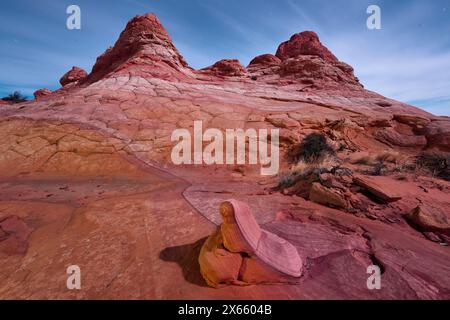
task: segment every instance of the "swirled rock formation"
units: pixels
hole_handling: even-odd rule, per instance
[[[311,299],[450,299],[450,259],[448,227],[450,209],[449,184],[450,120],[366,90],[356,77],[353,68],[331,53],[313,32],[298,33],[281,45],[276,54],[259,55],[246,67],[231,57],[199,71],[189,67],[156,16],[148,14],[134,18],[128,23],[115,44],[99,57],[88,75],[77,69],[64,76],[61,82],[63,87],[37,100],[4,105],[0,110],[0,298],[7,299]],[[202,130],[215,129],[224,134],[227,129],[279,129],[280,167],[279,176],[260,176],[261,160],[256,164],[175,165],[171,157],[175,142],[171,139],[175,128],[194,134],[194,121],[202,121]],[[66,290],[66,269],[75,264],[81,268],[83,290]],[[231,198],[248,205],[255,220],[240,221],[241,214],[220,205]],[[367,268],[373,265],[380,266],[382,290],[369,290]],[[238,284],[215,289],[207,285]]]

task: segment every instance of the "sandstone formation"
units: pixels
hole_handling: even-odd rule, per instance
[[[376,197],[380,200],[384,202],[393,202],[401,200],[401,196],[397,194],[395,188],[391,188],[388,186],[381,186],[370,177],[363,177],[359,176],[354,178],[354,183],[360,186]]]
[[[309,31],[305,31],[294,35],[287,41],[281,44],[276,52],[276,56],[282,60],[286,60],[290,58],[295,58],[302,55],[308,56],[317,56],[326,61],[331,62],[338,62],[338,60],[320,41],[318,36],[315,32]]]
[[[338,208],[347,208],[347,203],[344,196],[343,196],[335,189],[328,188],[318,183],[313,183],[310,190],[309,199],[314,202],[321,204]]]
[[[87,75],[86,71],[78,67],[75,66],[65,74],[63,76],[60,80],[60,84],[64,87],[70,84],[75,84],[84,79]]]
[[[427,204],[422,204],[412,210],[408,217],[411,222],[422,231],[429,231],[433,232],[435,231],[450,234],[450,218],[448,214],[444,212],[441,208]]]
[[[116,75],[129,73],[144,74],[150,77],[154,77],[162,79],[173,77],[182,77],[184,73],[189,73],[189,68],[186,62],[172,43],[172,40],[156,16],[152,14],[147,14],[142,16],[138,16],[129,21],[126,27],[113,47],[108,49],[105,53],[98,58],[93,68],[91,73],[86,80],[89,83],[93,83],[114,72]]]
[[[261,230],[250,209],[245,203],[234,200],[230,200],[221,204],[220,211],[223,222],[218,228],[205,242],[200,253],[199,260],[201,273],[209,285],[215,287],[226,284],[244,285],[270,283],[297,283],[299,278],[302,274],[302,261],[295,247],[287,241],[268,231]]]
[[[193,70],[174,46],[169,35],[154,14],[133,17],[112,47],[99,57],[89,75],[76,70],[63,78],[62,88],[40,99],[0,107],[0,299],[372,299],[450,299],[450,261],[448,223],[450,208],[449,185],[450,120],[366,90],[355,76],[352,67],[338,60],[312,32],[300,33],[281,45],[277,53],[258,56],[245,68],[237,60],[223,60],[203,70]],[[280,168],[278,176],[260,176],[261,163],[175,165],[170,157],[175,143],[171,138],[175,129],[185,129],[193,135],[194,121],[202,121],[202,130],[217,129],[223,134],[228,129],[280,129]],[[66,269],[73,264],[81,266],[83,290],[66,290]],[[367,290],[367,266],[378,265],[383,270],[381,290]],[[323,137],[306,147],[303,142],[311,137]],[[218,290],[211,287],[232,283]]]
[[[42,88],[44,89],[40,89],[34,92],[34,96],[36,100],[38,100],[42,98],[51,94],[52,92],[52,91],[46,88]]]
[[[240,64],[239,60],[235,59],[225,59],[215,63],[215,64],[202,70],[203,72],[217,76],[231,76],[229,77],[238,76],[245,76],[247,73],[246,69]]]

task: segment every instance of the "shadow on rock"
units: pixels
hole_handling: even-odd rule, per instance
[[[160,258],[164,261],[171,262],[175,262],[182,268],[184,279],[190,283],[198,285],[204,287],[208,287],[200,272],[200,267],[198,262],[198,258],[200,253],[201,248],[206,239],[206,237],[193,243],[179,246],[170,247],[166,248],[160,252]]]

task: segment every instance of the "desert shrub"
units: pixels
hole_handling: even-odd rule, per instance
[[[362,156],[350,162],[353,164],[362,165],[373,165],[374,163],[374,158],[368,155],[364,155],[366,156]]]
[[[450,157],[446,155],[437,153],[432,153],[428,154],[422,154],[417,158],[416,162],[417,168],[425,170],[429,172],[433,175],[444,179],[448,181],[450,180]]]
[[[292,186],[298,181],[301,176],[301,174],[297,172],[293,171],[289,171],[281,175],[279,181],[278,188],[281,189],[288,188]]]
[[[376,155],[376,160],[383,163],[385,162],[390,163],[397,164],[401,163],[405,160],[404,157],[401,156],[401,154],[395,151],[389,150],[390,151],[385,151],[380,153]]]
[[[326,138],[323,134],[313,133],[304,138],[300,145],[295,150],[294,158],[298,161],[303,161],[307,163],[315,163],[323,161],[327,156],[334,154],[332,147],[327,143]]]
[[[390,163],[397,164],[402,163],[406,160],[404,156],[397,152],[392,150],[387,150],[389,151],[384,151],[376,154],[364,155],[352,161],[353,164],[366,165],[375,166],[379,164],[380,163]]]
[[[353,171],[345,167],[341,167],[340,165],[329,167],[318,166],[312,165],[305,165],[300,168],[297,166],[292,167],[291,170],[284,173],[280,175],[278,186],[277,189],[282,189],[291,187],[297,184],[301,181],[309,185],[314,182],[321,181],[320,175],[326,173],[331,174],[336,177],[351,176],[353,175]]]
[[[26,95],[25,97],[21,92],[17,91],[16,91],[1,99],[4,101],[6,101],[14,103],[19,103],[27,101]]]
[[[383,174],[386,169],[386,167],[383,161],[379,161],[381,162],[376,163],[373,168],[371,174],[371,175],[375,176],[379,176],[383,175]]]

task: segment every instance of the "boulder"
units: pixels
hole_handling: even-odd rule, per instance
[[[445,213],[442,209],[436,206],[432,206],[428,204],[421,204],[411,211],[407,218],[415,227],[421,231],[426,232],[441,232],[450,235],[450,219],[449,215]]]
[[[208,285],[215,287],[226,285],[236,285],[278,283],[297,283],[302,274],[302,261],[295,247],[285,240],[272,233],[261,229],[255,219],[249,207],[244,203],[234,200],[223,202],[220,208],[220,212],[223,219],[223,223],[214,234],[206,240],[200,252],[199,261],[201,273]]]
[[[207,239],[202,247],[199,257],[199,263],[201,267],[201,274],[209,286],[214,287],[219,287],[228,284],[239,284],[238,281],[239,273],[242,262],[242,256],[238,253],[232,253],[224,248],[222,235],[219,228]]]
[[[79,81],[84,79],[87,75],[86,71],[78,67],[75,66],[70,70],[60,79],[60,83],[63,87],[69,84],[76,83],[80,82]]]
[[[247,220],[240,223],[248,226],[248,232],[245,239],[244,237],[238,223],[234,208],[232,202],[224,202],[220,207],[220,212],[224,223],[221,226],[221,232],[224,244],[227,249],[232,252],[242,252],[251,255],[255,254],[254,248],[257,247],[259,239],[261,238],[261,231],[256,221],[253,217],[247,206],[241,204],[240,210],[240,218]],[[236,202],[236,206],[240,205],[240,204]]]
[[[52,94],[52,91],[46,88],[42,88],[44,89],[40,89],[34,92],[34,96],[36,100],[38,100],[42,98],[51,94]]]
[[[347,208],[348,206],[347,202],[344,196],[337,189],[325,187],[319,183],[313,183],[312,188],[311,186],[309,197],[310,201],[327,206],[339,208]]]
[[[242,282],[249,284],[257,284],[261,283],[268,284],[275,284],[279,283],[298,284],[298,278],[294,278],[282,273],[277,271],[270,267],[255,256],[245,257],[244,256],[242,264],[240,268],[240,278]]]
[[[355,176],[353,179],[353,183],[361,187],[381,201],[386,203],[395,202],[403,198],[393,190],[389,188],[389,186],[384,185],[374,179],[374,177],[362,176]]]

